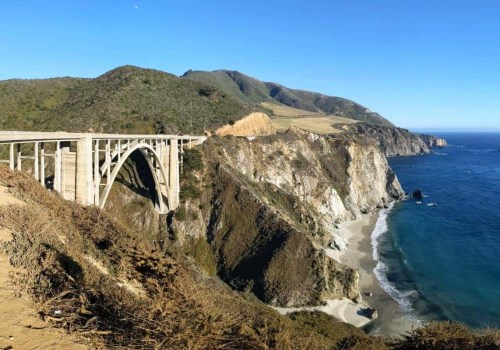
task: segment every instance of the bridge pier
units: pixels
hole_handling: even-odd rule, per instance
[[[169,183],[171,206],[177,209],[179,198],[179,153],[178,155],[179,148],[177,139],[171,139],[170,142],[169,173]]]
[[[94,163],[92,149],[92,139],[90,134],[83,136],[77,143],[76,154],[76,187],[75,196],[78,203],[85,205],[90,205],[94,203],[94,190],[93,167]]]
[[[46,187],[45,180],[45,146],[44,142],[41,142],[40,145],[40,165],[39,180],[42,185],[42,186]]]

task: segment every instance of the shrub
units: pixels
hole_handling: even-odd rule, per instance
[[[193,172],[202,170],[204,166],[201,152],[197,149],[191,149],[189,150],[185,150],[183,157],[183,175],[184,177],[188,176]]]
[[[182,221],[186,220],[187,216],[187,212],[185,207],[183,206],[179,206],[175,211],[174,216],[176,220]]]
[[[190,199],[196,199],[200,198],[201,194],[200,190],[196,187],[194,183],[188,183],[184,185],[181,185],[180,193],[179,195],[181,200]]]
[[[418,349],[441,350],[462,350],[485,349],[500,349],[500,331],[496,330],[487,330],[482,332],[474,333],[462,324],[451,322],[432,322],[424,326],[416,329],[410,332],[402,340],[395,344],[395,349],[402,350]]]

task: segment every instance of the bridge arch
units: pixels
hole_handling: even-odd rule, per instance
[[[109,180],[104,188],[99,200],[99,207],[103,209],[112,187],[119,172],[124,164],[133,152],[140,151],[147,163],[153,178],[157,194],[159,208],[156,209],[162,214],[166,214],[170,209],[172,200],[169,198],[170,192],[168,184],[168,179],[160,157],[154,148],[150,145],[146,143],[139,143],[129,146],[126,151],[118,157],[118,161],[112,171]],[[152,160],[154,160],[159,168],[155,168]],[[164,195],[162,191],[162,186],[164,186],[166,194]],[[159,179],[156,170],[159,170],[161,179]],[[167,200],[167,204],[164,200],[165,196]],[[106,166],[111,166],[110,164]]]

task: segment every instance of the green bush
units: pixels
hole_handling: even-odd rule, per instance
[[[202,170],[204,166],[201,152],[197,149],[191,149],[189,150],[185,150],[183,157],[183,176],[185,177],[190,176],[190,173]]]
[[[196,186],[194,183],[189,183],[181,185],[180,193],[179,195],[181,200],[192,199],[196,199],[200,198],[201,194],[201,192]]]
[[[199,217],[197,212],[193,210],[189,210],[188,213],[191,220],[197,220]]]
[[[186,220],[187,216],[187,212],[185,207],[183,206],[179,206],[175,211],[174,216],[178,221],[182,221]]]

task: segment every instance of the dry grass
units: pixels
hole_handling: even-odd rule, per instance
[[[466,327],[458,323],[446,322],[431,322],[431,323],[415,330],[406,335],[399,343],[394,344],[394,348],[400,350],[420,349],[439,350],[469,350],[482,349],[489,350],[500,349],[500,330],[489,329],[477,332],[472,332]]]
[[[167,255],[157,250],[139,234],[130,232],[95,207],[83,207],[63,200],[55,194],[45,190],[27,174],[9,171],[6,167],[0,165],[0,184],[27,204],[0,206],[0,228],[7,228],[12,232],[13,240],[0,246],[9,256],[12,265],[23,268],[26,272],[17,278],[18,285],[28,291],[38,303],[40,315],[47,323],[90,338],[95,348],[138,349],[274,349],[281,350],[306,349],[388,349],[387,345],[380,339],[366,336],[358,330],[340,323],[322,314],[298,314],[290,318],[279,315],[260,302],[246,298],[230,290],[219,280],[203,274],[180,253]],[[397,349],[499,349],[499,331],[492,330],[476,334],[459,325],[438,323],[416,330],[399,343],[388,346]],[[134,293],[118,284],[125,281],[142,292]],[[110,273],[105,274],[89,260],[89,255]]]
[[[357,121],[352,119],[331,115],[326,115],[321,113],[308,111],[277,104],[269,103],[262,103],[262,106],[272,111],[274,115],[271,119],[276,130],[280,132],[286,131],[289,127],[293,125],[308,131],[320,134],[327,134],[338,133],[341,131],[331,125],[337,124],[347,124],[356,123]]]
[[[272,122],[275,127],[279,132],[286,131],[289,127],[293,125],[305,130],[319,134],[327,134],[338,133],[343,131],[332,126],[332,125],[337,124],[355,123],[357,122],[350,119],[334,116],[304,116],[302,117],[275,117],[271,118]]]
[[[282,104],[263,102],[260,104],[265,108],[266,108],[272,111],[275,116],[286,117],[312,116],[315,115],[322,115],[322,113],[308,111],[291,107]]]
[[[0,206],[0,225],[12,231],[13,240],[2,247],[10,256],[13,265],[22,267],[28,272],[18,278],[17,283],[30,292],[38,303],[41,317],[52,325],[92,338],[94,346],[104,348],[159,349],[327,349],[336,347],[339,339],[326,336],[309,329],[304,329],[289,318],[281,316],[261,303],[246,300],[223,285],[219,280],[203,275],[182,258],[183,254],[166,255],[156,250],[138,234],[131,233],[96,208],[84,207],[62,200],[55,194],[40,187],[29,175],[10,171],[0,165],[0,183],[28,204],[21,206]],[[125,280],[144,291],[139,295],[119,286],[119,282]],[[88,256],[101,263],[110,273],[105,274],[88,260]]]

